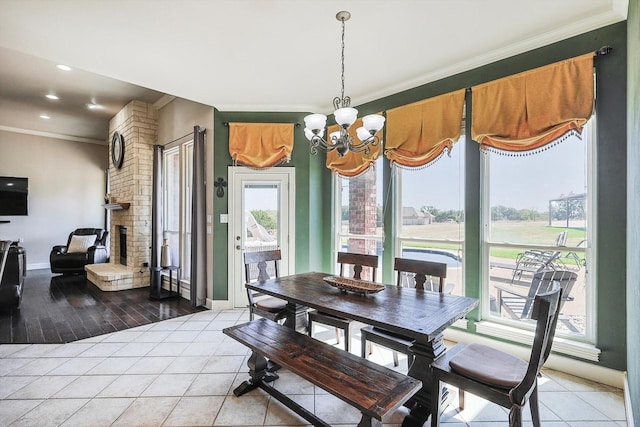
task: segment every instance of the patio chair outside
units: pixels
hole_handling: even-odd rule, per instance
[[[519,293],[513,289],[502,285],[496,285],[498,306],[500,310],[504,309],[507,314],[514,320],[528,319],[531,318],[531,314],[533,302],[536,296],[542,293],[548,292],[556,281],[562,288],[562,298],[560,302],[560,310],[565,302],[573,300],[571,293],[573,287],[577,279],[577,273],[566,270],[544,270],[535,273],[532,280],[527,295]]]
[[[564,269],[566,266],[562,259],[562,252],[559,250],[548,250],[530,249],[518,254],[515,260],[515,264],[507,264],[500,262],[491,262],[490,267],[504,268],[512,270],[511,284],[516,280],[522,280],[523,273],[529,273],[533,274],[541,271],[555,269],[553,270]],[[555,247],[565,247],[569,231],[565,230],[557,235],[555,239]],[[578,264],[578,269],[581,267]]]

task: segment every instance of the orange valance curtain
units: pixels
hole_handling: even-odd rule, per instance
[[[380,132],[378,136],[380,140],[376,146],[370,146],[369,155],[362,152],[356,152],[348,151],[343,157],[339,157],[336,151],[327,152],[326,161],[326,166],[333,172],[345,177],[354,177],[359,175],[368,170],[371,164],[375,163],[379,156],[381,151],[382,142]],[[362,118],[358,118],[354,124],[349,128],[349,134],[357,144],[361,141],[356,137],[356,129],[362,126]],[[331,133],[339,130],[338,124],[328,127],[325,138],[328,138]]]
[[[592,114],[594,97],[593,62],[593,52],[584,55],[480,85],[472,88],[472,138],[479,143],[483,149],[492,148],[505,151],[516,152],[535,150],[552,142],[569,132],[580,133],[583,126]]]
[[[260,169],[269,167],[289,161],[293,147],[294,139],[294,124],[268,123],[229,123],[230,130],[229,143],[229,151],[234,163]]]
[[[460,138],[462,117],[464,104],[465,89],[456,91],[392,109],[387,111],[387,116],[385,144],[385,155],[393,163],[408,167],[417,167],[426,165],[440,157],[445,149],[451,150],[452,146]]]

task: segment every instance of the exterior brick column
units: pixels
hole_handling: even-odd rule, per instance
[[[377,227],[376,184],[376,175],[375,164],[370,170],[357,178],[349,179],[349,233],[363,235],[375,235]],[[376,254],[377,241],[362,239],[350,238],[348,242],[348,248],[349,252],[374,255]],[[363,279],[371,279],[369,269],[363,269]]]

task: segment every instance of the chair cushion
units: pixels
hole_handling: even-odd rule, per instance
[[[473,343],[466,346],[450,359],[449,364],[453,371],[482,383],[507,389],[513,388],[521,382],[525,375],[528,367],[527,362],[511,355],[487,346]]]
[[[287,301],[273,297],[268,297],[256,301],[256,307],[265,311],[270,312],[277,312],[285,308]]]
[[[88,248],[94,245],[96,240],[96,235],[73,235],[67,250],[68,253],[82,253],[87,252]]]

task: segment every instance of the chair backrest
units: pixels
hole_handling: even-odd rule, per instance
[[[2,281],[3,275],[6,263],[8,256],[9,249],[11,245],[12,241],[4,241],[0,240],[0,284]]]
[[[536,320],[536,328],[530,357],[527,372],[521,382],[509,392],[511,403],[522,406],[530,396],[536,384],[537,377],[542,367],[546,361],[550,353],[555,333],[561,302],[563,292],[561,287],[557,282],[553,282],[549,291],[536,295],[534,300],[531,318]]]
[[[550,291],[556,281],[562,289],[562,298],[560,301],[560,309],[570,297],[572,289],[577,279],[577,273],[566,270],[543,270],[535,273],[532,280],[526,302],[522,312],[522,318],[527,318],[531,317],[532,311],[532,304],[536,296]]]
[[[254,278],[261,282],[271,278],[269,271],[270,269],[274,277],[279,277],[279,262],[281,259],[281,250],[276,250],[253,252],[244,252],[245,278],[246,283],[250,283]],[[270,267],[267,263],[272,261],[273,263]]]
[[[346,265],[353,265],[353,278],[358,279],[362,279],[362,273],[363,267],[371,267],[372,275],[371,281],[375,281],[378,263],[378,256],[376,255],[359,254],[346,252],[338,252],[337,261],[340,265],[340,276],[344,277],[344,270]]]
[[[70,245],[72,236],[74,235],[81,236],[96,235],[96,240],[95,244],[103,245],[105,244],[106,236],[109,232],[105,232],[100,228],[78,228],[69,234],[67,245],[68,246]]]
[[[555,243],[556,243],[556,246],[561,247],[567,246],[566,245],[567,238],[568,236],[568,232],[565,230],[557,235]]]
[[[397,272],[397,286],[402,286],[402,278],[405,273],[413,273],[414,275],[416,289],[424,289],[424,285],[426,281],[426,276],[436,277],[439,279],[438,288],[438,292],[442,293],[444,289],[445,280],[447,273],[447,264],[443,263],[420,260],[401,258],[395,258],[394,263],[394,268]]]

